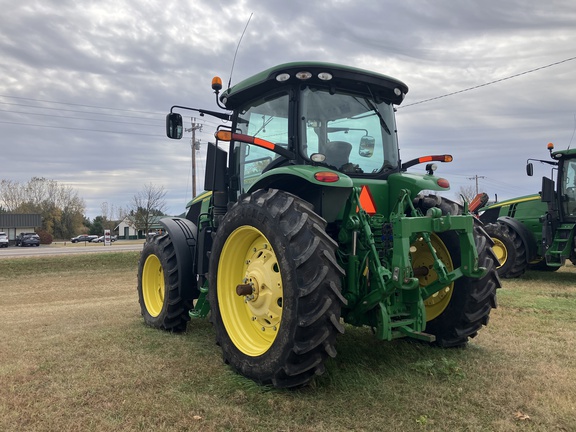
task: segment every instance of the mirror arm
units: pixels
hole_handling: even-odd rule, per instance
[[[202,117],[206,114],[224,120],[230,121],[231,119],[231,115],[229,114],[211,111],[209,110],[200,109],[183,106],[181,106],[176,105],[171,107],[170,112],[172,115],[174,108],[176,108],[188,110],[195,111],[199,112]]]

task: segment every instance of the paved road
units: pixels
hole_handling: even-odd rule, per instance
[[[128,241],[124,242],[120,241],[116,242],[109,246],[104,246],[103,244],[93,245],[89,243],[83,244],[51,245],[41,245],[38,247],[17,247],[11,246],[7,248],[0,248],[0,259],[5,258],[12,258],[32,256],[76,254],[89,253],[115,252],[130,251],[138,251],[142,249],[144,240],[139,241]]]

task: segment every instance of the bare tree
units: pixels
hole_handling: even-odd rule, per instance
[[[472,201],[476,195],[476,190],[474,186],[472,185],[468,185],[470,186],[461,186],[459,190],[459,203],[463,203],[464,200],[468,202]]]
[[[101,203],[101,213],[102,229],[108,229],[113,230],[116,224],[116,209],[114,204],[109,205],[107,201]],[[117,218],[122,219],[127,215],[123,213],[122,217]]]
[[[153,216],[163,216],[167,206],[165,199],[166,191],[163,186],[156,187],[151,183],[144,186],[142,190],[133,196],[130,206],[129,217],[129,222],[137,231],[141,231],[147,234],[153,222]]]
[[[4,179],[0,181],[0,200],[7,212],[14,212],[25,200],[25,193],[23,188],[20,183],[15,182],[8,180]]]

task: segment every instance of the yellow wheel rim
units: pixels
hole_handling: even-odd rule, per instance
[[[505,264],[508,258],[507,248],[506,247],[503,242],[496,238],[492,238],[494,244],[492,247],[492,249],[498,259],[499,265],[496,267],[499,268]]]
[[[159,259],[156,255],[150,255],[146,260],[143,267],[142,276],[142,294],[146,309],[152,317],[157,317],[162,310],[164,301],[165,287],[163,269]]]
[[[217,296],[222,320],[228,334],[234,344],[240,351],[249,356],[257,356],[266,352],[272,345],[278,333],[281,324],[283,301],[283,289],[278,260],[267,238],[256,228],[249,226],[241,226],[231,233],[223,247],[219,261],[217,279],[218,279]],[[238,285],[251,285],[251,294],[238,296],[236,289]]]
[[[419,281],[420,287],[426,287],[437,280],[438,276],[433,266],[434,262],[433,257],[428,246],[423,238],[419,238],[411,245],[411,252],[413,268],[427,268],[426,274],[418,277]],[[426,313],[426,320],[429,321],[440,315],[446,308],[450,302],[453,291],[454,283],[443,288],[429,297],[424,302]],[[431,232],[430,237],[431,243],[439,259],[443,262],[446,267],[447,271],[452,271],[454,268],[450,253],[442,240],[435,234]]]

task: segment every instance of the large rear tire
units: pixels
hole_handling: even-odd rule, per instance
[[[190,319],[188,312],[192,308],[193,300],[183,298],[180,293],[177,259],[173,244],[169,234],[152,236],[145,244],[142,251],[138,267],[138,293],[141,312],[146,324],[152,327],[174,332],[182,332],[186,330],[187,323]]]
[[[435,335],[436,339],[435,344],[444,347],[460,347],[466,345],[469,339],[475,337],[482,326],[487,325],[491,309],[496,307],[496,289],[500,287],[500,281],[496,271],[497,259],[491,248],[492,240],[476,220],[473,235],[479,258],[479,266],[487,268],[487,274],[481,279],[462,277],[425,300],[427,319],[426,332]],[[431,235],[432,244],[438,256],[449,270],[460,266],[460,246],[458,234],[452,230]],[[415,201],[415,205],[424,213],[433,206],[441,209],[443,214],[460,214],[462,209],[455,203],[434,195],[418,196]],[[412,254],[414,264],[417,268],[422,265],[422,261],[431,260],[423,246],[414,243],[415,250]],[[430,269],[428,274],[419,278],[421,286],[426,286],[438,279],[434,270]]]
[[[522,240],[516,231],[507,224],[498,222],[485,225],[485,230],[494,242],[493,249],[499,263],[497,267],[497,272],[501,278],[515,278],[524,274],[527,268],[526,255],[526,248]]]
[[[217,230],[210,259],[209,285],[209,299],[211,306],[211,318],[215,328],[217,342],[222,348],[224,360],[236,371],[257,382],[278,387],[295,387],[305,385],[324,371],[324,360],[336,356],[335,342],[337,334],[344,331],[340,318],[341,308],[345,301],[341,294],[341,277],[345,274],[336,262],[335,253],[337,245],[325,232],[326,222],[312,211],[310,204],[286,192],[275,190],[258,190],[252,194],[243,196],[227,213]]]

